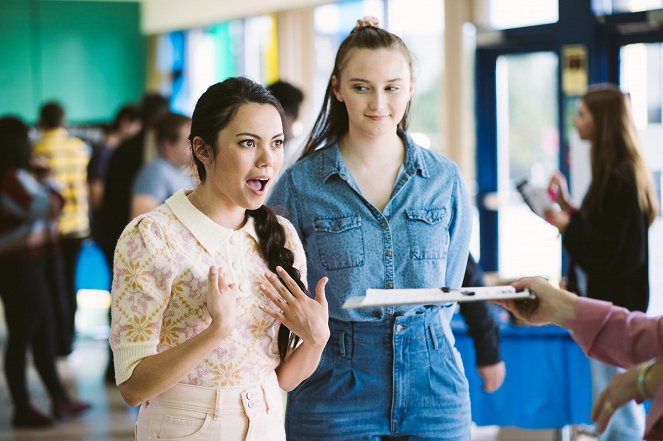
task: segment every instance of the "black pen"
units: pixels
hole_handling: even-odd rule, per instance
[[[445,287],[444,287],[439,288],[445,293],[457,292],[465,296],[474,296],[476,292],[472,291],[464,290]]]

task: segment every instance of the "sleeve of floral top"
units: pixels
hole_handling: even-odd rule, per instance
[[[114,356],[116,383],[120,384],[129,379],[138,363],[148,356],[156,354],[164,312],[170,298],[173,278],[173,262],[168,242],[160,225],[150,216],[135,219],[124,231],[117,244],[114,259],[111,314],[112,315],[110,341]]]

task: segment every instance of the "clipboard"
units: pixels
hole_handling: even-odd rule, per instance
[[[366,289],[366,296],[357,296],[349,297],[344,303],[342,308],[349,309],[420,304],[448,304],[456,302],[467,302],[493,300],[522,299],[535,299],[529,290],[517,291],[511,286],[505,285],[503,286],[448,288],[379,289]]]

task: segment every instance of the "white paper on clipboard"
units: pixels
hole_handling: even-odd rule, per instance
[[[511,286],[503,286],[475,287],[465,287],[456,289],[444,288],[383,289],[366,289],[366,296],[356,296],[348,298],[343,305],[343,309],[350,309],[415,304],[443,304],[457,302],[516,299],[531,299],[535,297],[527,290],[517,291]]]

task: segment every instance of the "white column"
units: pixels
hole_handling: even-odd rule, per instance
[[[476,143],[474,129],[475,120],[474,109],[474,75],[473,64],[475,47],[474,40],[474,27],[470,24],[472,20],[472,1],[462,0],[445,0],[445,43],[444,52],[445,56],[443,82],[443,98],[442,127],[445,150],[445,154],[459,165],[471,196],[475,190],[475,159]]]
[[[304,92],[305,98],[300,110],[299,118],[307,135],[310,130],[319,109],[313,108],[312,101],[314,86],[315,51],[314,43],[315,39],[313,6],[276,13],[278,40],[279,64],[279,76],[281,80],[286,81],[300,88]]]

